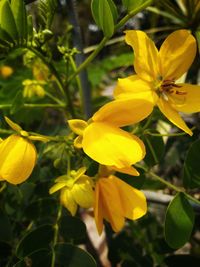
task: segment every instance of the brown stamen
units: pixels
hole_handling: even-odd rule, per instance
[[[184,91],[179,91],[174,88],[180,88],[183,86],[175,84],[175,80],[173,79],[171,80],[165,80],[163,81],[160,89],[161,89],[160,91],[164,93],[166,93],[164,92],[171,94],[184,95],[188,94]]]

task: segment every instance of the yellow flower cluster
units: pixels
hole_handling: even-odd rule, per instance
[[[170,121],[190,135],[192,135],[192,131],[187,126],[178,112],[190,113],[200,111],[200,87],[198,86],[175,82],[188,70],[194,59],[196,54],[196,43],[195,39],[188,30],[178,30],[169,35],[162,45],[159,51],[153,42],[144,32],[132,30],[126,32],[125,41],[134,49],[134,66],[136,74],[124,79],[119,79],[118,83],[114,91],[114,100],[101,108],[95,113],[89,121],[78,120],[74,119],[68,121],[70,127],[73,132],[78,135],[74,141],[74,147],[81,149],[91,158],[107,169],[106,174],[101,172],[94,178],[94,214],[98,232],[101,233],[103,228],[103,219],[109,221],[114,231],[118,231],[123,227],[125,217],[134,220],[143,216],[146,212],[146,200],[143,193],[125,183],[107,170],[123,172],[133,175],[139,175],[137,171],[132,165],[142,160],[145,155],[145,148],[143,142],[136,136],[124,131],[121,127],[133,124],[139,122],[148,116],[152,111],[154,106],[157,105],[161,111]],[[76,183],[76,178],[72,187],[65,189],[69,192],[67,196],[71,195],[76,203],[83,207],[81,201],[75,201],[75,194],[82,196],[78,191],[72,193],[73,187]],[[70,209],[70,205],[65,202],[65,206],[74,214]],[[56,185],[58,189],[60,185]]]
[[[32,98],[34,96],[39,96],[37,97],[43,98],[45,95],[45,91],[43,87],[45,84],[45,82],[44,81],[40,81],[27,79],[22,82],[22,83],[24,87],[23,92],[23,97],[28,98]]]

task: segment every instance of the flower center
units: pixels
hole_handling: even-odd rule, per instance
[[[183,96],[187,94],[186,91],[182,91],[179,89],[183,86],[175,84],[175,80],[173,79],[167,79],[165,80],[160,80],[160,81],[157,87],[157,92],[159,96],[163,96],[167,101],[170,96],[170,95],[177,96]]]

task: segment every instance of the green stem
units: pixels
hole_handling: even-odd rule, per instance
[[[117,30],[121,27],[130,19],[135,15],[150,5],[152,5],[150,4],[154,1],[152,0],[147,0],[149,1],[145,1],[145,3],[144,3],[135,9],[130,11],[125,17],[121,19],[117,25],[115,26],[115,30]]]
[[[188,134],[184,132],[180,133],[168,134],[163,134],[153,133],[147,130],[142,134],[149,135],[157,137],[166,137],[164,136],[169,137],[183,136]]]
[[[46,95],[51,99],[55,101],[56,103],[60,105],[61,103],[61,105],[65,105],[65,103],[64,103],[56,97],[54,96],[50,93],[46,91],[45,90],[45,95]]]
[[[80,79],[79,76],[76,76],[76,81],[78,88],[81,100],[82,105],[84,103],[83,98],[83,91],[81,85]],[[77,67],[75,62],[72,56],[69,56],[69,58],[72,68],[75,74],[76,70],[77,72]]]
[[[163,184],[164,184],[168,187],[172,189],[177,192],[181,192],[184,193],[187,198],[199,205],[200,205],[200,201],[195,198],[184,191],[184,189],[182,189],[174,185],[162,178],[151,171],[147,173],[152,177],[153,178],[154,178],[159,181]]]
[[[105,45],[106,43],[109,39],[108,37],[103,37],[103,38],[97,47],[90,55],[77,69],[69,78],[68,81],[69,82],[81,71],[86,68],[89,63],[95,58]],[[115,25],[115,29],[114,32],[115,32],[125,24],[128,20],[141,11],[151,4],[153,1],[154,0],[149,0],[137,8],[131,11]]]
[[[147,121],[146,122],[142,128],[142,132],[143,131],[148,128],[152,120],[152,116],[153,118],[152,114],[154,113],[151,113],[148,117]]]
[[[59,227],[58,223],[61,217],[62,213],[62,205],[60,204],[58,208],[58,211],[56,221],[54,227],[54,237],[52,245],[52,252],[51,267],[55,267],[55,262],[56,258],[55,249],[56,243],[57,245],[59,231]]]
[[[0,194],[7,186],[8,185],[4,182],[2,186],[0,188]]]
[[[53,104],[49,103],[37,104],[26,103],[22,105],[22,107],[29,108],[46,108],[50,107],[55,108],[66,108],[66,105],[64,103],[60,104]],[[0,104],[0,108],[4,109],[9,108],[10,108],[14,105],[12,104],[2,104],[1,106]]]
[[[96,50],[93,51],[93,53],[91,53],[89,57],[80,65],[77,69],[68,79],[68,83],[77,75],[84,69],[85,69],[90,62],[95,58],[102,49],[108,40],[109,39],[108,37],[104,37],[99,44],[96,49]]]

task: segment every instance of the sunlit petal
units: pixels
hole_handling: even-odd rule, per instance
[[[179,84],[180,88],[176,88],[176,90],[177,92],[173,94],[170,98],[172,100],[172,104],[176,110],[181,111],[179,112],[190,113],[199,112],[200,110],[200,86],[196,85],[184,84]]]
[[[95,193],[94,210],[94,216],[96,225],[99,235],[102,233],[103,229],[103,208],[101,198],[100,190],[99,186],[100,188],[98,181],[95,187]]]
[[[83,138],[81,134],[80,136],[77,136],[74,140],[74,147],[78,149],[81,149],[82,147],[82,142]]]
[[[73,217],[76,214],[77,208],[78,207],[77,204],[74,199],[71,191],[66,188],[61,189],[60,200],[63,206],[69,210]]]
[[[140,175],[138,171],[132,166],[129,167],[119,168],[112,166],[111,168],[116,171],[119,172],[124,173],[129,175],[138,176]]]
[[[96,112],[92,117],[93,121],[99,122],[103,122],[108,123],[114,126],[120,127],[133,124],[138,122],[144,119],[145,118],[152,112],[153,108],[153,104],[147,99],[136,99],[132,98],[130,99],[121,99],[115,100],[105,105]]]
[[[147,206],[146,199],[144,193],[136,189],[114,176],[110,176],[109,178],[116,186],[118,190],[124,212],[124,216],[127,218],[134,220],[139,218],[146,214],[147,210]]]
[[[137,137],[117,128],[105,123],[98,122],[94,122],[89,125],[84,132],[83,139],[83,149],[86,154],[96,161],[104,165],[115,166],[119,168],[123,168],[131,165],[139,161],[144,157],[145,153],[145,148],[143,142]]]
[[[152,84],[141,79],[140,78],[138,75],[132,75],[125,78],[122,78],[118,79],[117,85],[115,89],[114,90],[114,96],[116,99],[120,98],[124,98],[129,97],[129,95],[134,97],[134,96],[139,98],[140,96],[140,94],[148,94],[148,98],[150,92],[152,95],[152,88],[153,90]]]
[[[69,127],[70,127],[73,132],[79,135],[82,135],[84,130],[87,126],[87,122],[83,121],[85,120],[75,119],[71,119],[73,120],[68,120]]]
[[[113,230],[116,232],[120,231],[124,225],[125,219],[123,215],[123,208],[117,188],[111,180],[107,178],[100,178],[98,182],[99,184],[99,195],[100,199],[98,200],[102,202],[102,208],[103,216],[111,225]]]
[[[172,107],[171,106],[167,101],[162,98],[160,98],[158,102],[158,106],[161,112],[175,125],[190,135],[194,134],[192,132],[187,126],[177,111]]]
[[[0,175],[2,178],[10,183],[14,184],[18,184],[24,182],[31,174],[35,165],[36,161],[37,153],[34,145],[25,138],[22,137],[17,135],[11,135],[2,142],[0,148]]]
[[[159,52],[160,62],[160,67],[161,73],[160,73],[164,80],[167,79],[173,79],[175,80],[182,76],[189,68],[193,61],[195,57],[196,53],[196,41],[194,37],[192,36],[188,30],[177,30],[168,36],[163,43],[161,47]]]
[[[134,67],[136,72],[139,76],[142,79],[146,81],[151,81],[155,80],[158,76],[159,71],[158,60],[158,51],[155,45],[151,39],[142,31],[128,30],[130,31],[126,31],[125,41],[128,44],[133,47],[134,53]]]
[[[49,190],[49,194],[52,194],[66,186],[66,181],[64,182],[60,182],[53,185]]]
[[[71,190],[72,196],[73,194],[73,199],[75,200],[77,204],[84,208],[89,208],[93,206],[94,198],[94,193],[92,188],[92,184],[89,180],[89,176],[88,178],[83,178],[85,177],[81,178],[74,184],[74,185]]]

